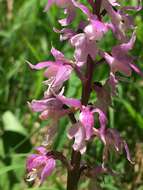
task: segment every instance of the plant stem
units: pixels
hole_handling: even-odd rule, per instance
[[[78,152],[74,150],[72,150],[71,162],[71,166],[72,166],[70,170],[68,170],[67,185],[67,190],[77,190],[78,188],[78,184],[80,177],[81,172],[80,167],[81,156],[80,152]],[[82,105],[87,105],[89,100],[92,87],[92,80],[94,68],[94,63],[91,57],[89,56],[88,55],[87,62],[87,66],[86,70],[85,77],[87,80],[83,82],[82,95],[81,101]],[[89,0],[87,1],[92,5],[93,9],[93,13],[95,13],[99,19],[101,18],[100,14],[100,10],[102,2],[102,0],[96,0],[96,3],[93,2],[95,1]],[[76,120],[73,114],[70,114],[69,116],[72,122],[72,123],[76,123]]]
[[[102,0],[96,0],[94,8],[93,13],[96,14],[99,19],[101,19],[100,11],[102,2]]]
[[[80,152],[78,152],[74,150],[72,150],[71,163],[72,168],[68,171],[67,184],[67,190],[77,190],[78,188],[78,184],[80,177],[80,172],[81,174],[80,167],[81,156]],[[94,64],[90,56],[88,56],[87,63],[87,67],[86,71],[85,76],[87,80],[83,83],[82,94],[82,100],[81,98],[82,105],[86,105],[85,106],[89,103],[88,102],[90,95],[92,83],[92,79],[94,68]],[[72,122],[72,123],[76,123],[76,120],[73,114],[70,114],[69,116]]]

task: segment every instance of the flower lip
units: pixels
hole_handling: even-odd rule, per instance
[[[28,177],[27,181],[32,181],[36,179],[34,178],[39,178],[41,184],[43,183],[47,176],[48,177],[52,173],[55,168],[56,163],[54,158],[51,157],[53,156],[47,156],[47,151],[45,147],[39,146],[41,147],[36,147],[35,150],[36,150],[38,154],[33,154],[29,156],[26,163],[28,172]]]

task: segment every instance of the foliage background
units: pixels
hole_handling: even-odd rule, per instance
[[[52,26],[59,27],[57,21],[61,13],[55,6],[47,13],[43,13],[43,8],[47,1],[45,0],[0,0],[0,137],[0,189],[5,190],[32,190],[36,189],[45,190],[64,190],[65,186],[66,176],[65,171],[61,168],[59,163],[56,171],[47,181],[43,186],[39,188],[28,186],[25,182],[25,159],[34,146],[40,145],[41,137],[44,132],[44,127],[45,123],[39,123],[36,114],[30,113],[26,102],[42,97],[44,87],[40,84],[43,80],[43,72],[32,72],[27,65],[26,60],[36,64],[38,61],[51,59],[50,52],[52,43],[57,49],[61,49],[67,56],[71,57],[73,51],[64,43],[58,41],[59,36],[52,31]],[[111,167],[119,172],[118,177],[105,176],[100,179],[103,190],[118,190],[122,189],[133,190],[143,190],[143,113],[143,79],[135,74],[133,74],[132,78],[120,83],[122,84],[118,86],[119,97],[114,100],[113,108],[109,110],[109,127],[116,127],[127,141],[131,150],[131,153],[136,163],[133,167],[125,160],[124,154],[119,157],[111,156]],[[143,71],[143,10],[138,13],[133,15],[137,26],[137,39],[134,50],[132,52],[135,58],[135,61]],[[58,136],[56,138],[53,148],[59,150],[63,150],[66,155],[70,144],[67,139],[66,134],[68,123],[65,118],[60,123]],[[91,146],[87,156],[84,159],[93,164],[96,164],[101,161],[101,155],[102,145],[95,141]],[[68,96],[80,97],[80,84],[74,74],[67,85],[66,92]],[[83,177],[81,180],[80,189],[93,189],[93,181],[85,180]],[[110,34],[103,42],[103,47],[107,48],[116,42]],[[100,80],[106,78],[106,68],[96,72],[95,80]],[[135,2],[130,0],[126,4]],[[77,20],[74,24],[76,25]]]

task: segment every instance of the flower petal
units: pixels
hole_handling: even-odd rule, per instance
[[[80,9],[84,14],[88,16],[88,18],[93,18],[94,16],[93,15],[88,8],[84,5],[74,0],[71,0],[74,6]]]
[[[93,110],[92,113],[96,113],[95,112],[99,114],[100,130],[101,131],[105,131],[105,128],[107,124],[107,119],[106,115],[101,109],[97,108]]]
[[[29,105],[29,107],[33,110],[31,111],[37,112],[41,112],[46,110],[47,109],[53,109],[59,107],[57,108],[61,108],[62,106],[62,102],[58,100],[55,98],[48,98],[50,99],[36,100],[32,100],[32,102],[27,104]]]
[[[74,150],[79,151],[80,151],[81,154],[85,153],[86,149],[86,145],[85,140],[86,137],[85,134],[86,136],[84,128],[82,127],[80,123],[79,124],[78,131],[76,132],[74,138],[75,136],[75,140],[73,146]]]
[[[53,158],[49,158],[51,159],[48,159],[45,166],[42,171],[41,176],[41,185],[43,183],[46,178],[46,177],[50,176],[54,169],[55,169],[56,163],[54,159]]]
[[[132,164],[134,164],[134,163],[131,159],[131,158],[128,146],[126,142],[124,140],[123,144],[124,142],[124,146],[126,153],[128,161]]]
[[[67,17],[63,19],[61,19],[58,21],[62,26],[66,26],[70,24],[72,22],[76,15],[76,13],[74,9],[70,7],[70,8],[65,9],[66,11]]]
[[[89,140],[93,134],[94,121],[94,117],[92,112],[90,111],[88,107],[83,107],[79,117],[79,119],[83,126],[85,130],[86,136],[86,140]]]
[[[63,60],[64,58],[64,54],[62,53],[58,50],[53,47],[52,46],[51,52],[55,59],[56,60]]]
[[[92,40],[101,40],[101,39],[103,36],[108,30],[108,28],[105,24],[98,20],[93,20],[92,19],[91,24],[87,25],[84,30],[84,31],[89,39]]]
[[[30,68],[38,70],[48,67],[55,64],[55,62],[51,61],[44,61],[46,62],[41,62],[35,65],[34,65],[30,63],[28,63],[30,67]]]
[[[58,71],[55,77],[55,82],[54,80],[53,86],[60,86],[67,80],[68,80],[72,71],[72,67],[68,65],[64,66],[61,66]]]
[[[71,106],[76,108],[80,108],[81,106],[81,101],[77,99],[72,98],[68,98],[64,96],[58,95],[57,98],[64,104],[68,106]]]
[[[27,158],[26,163],[26,168],[28,171],[28,172],[32,171],[33,167],[32,162],[33,164],[34,159],[37,158],[38,154],[32,154]]]

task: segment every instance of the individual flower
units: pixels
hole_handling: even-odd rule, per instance
[[[42,145],[46,146],[51,145],[52,142],[57,132],[58,123],[61,118],[62,117],[74,111],[71,109],[65,109],[63,108],[63,104],[59,99],[55,98],[47,98],[49,99],[36,100],[32,100],[32,102],[30,103],[28,103],[30,109],[34,112],[39,112],[41,113],[39,117],[40,117],[41,120],[44,120],[51,119],[49,126],[46,126],[47,130],[47,134],[45,134],[45,137]]]
[[[126,27],[126,24],[128,21],[128,17],[124,17],[126,16],[124,14],[120,14],[119,12],[114,10],[113,6],[115,6],[116,0],[115,3],[111,2],[107,1],[109,0],[104,0],[102,3],[102,4],[104,8],[107,12],[111,19],[112,24],[108,26],[112,27],[111,28],[113,32],[117,38],[119,40],[124,42],[125,40],[126,42],[126,35],[125,30],[129,28]],[[124,22],[125,20],[126,22],[125,24]]]
[[[96,19],[97,20],[91,20],[89,25],[87,25],[84,29],[84,31],[89,40],[93,40],[98,41],[102,39],[104,34],[108,31],[108,26],[104,23]]]
[[[54,29],[55,32],[60,34],[60,41],[69,40],[71,38],[75,35],[76,35],[76,31],[75,33],[72,29],[64,28],[60,30],[59,30],[55,28]]]
[[[138,5],[135,7],[136,6],[125,7],[121,7],[116,1],[112,0],[103,0],[102,3],[102,5],[107,12],[111,19],[112,24],[107,25],[112,29],[112,30],[114,34],[117,38],[119,40],[123,42],[125,42],[127,41],[126,32],[130,29],[134,29],[134,26],[133,19],[126,11],[130,10],[134,10],[138,11],[141,10],[142,6],[141,5],[141,0],[139,0],[137,1]],[[119,8],[117,11],[116,9],[115,11],[114,6],[118,6]]]
[[[127,159],[129,159],[127,160],[133,164],[133,161],[131,159],[128,146],[125,140],[122,139],[118,131],[115,129],[108,128],[108,130],[107,128],[104,134],[104,141],[105,139],[104,143],[103,158],[103,165],[105,165],[106,164],[108,160],[108,156],[110,151],[113,150],[117,153],[120,154],[123,152],[123,148],[125,150]]]
[[[86,134],[84,129],[81,123],[79,122],[75,123],[77,124],[73,124],[73,126],[69,129],[68,136],[69,139],[73,139],[74,137],[74,142],[73,146],[72,146],[75,151],[79,151],[81,154],[85,153],[86,149]]]
[[[97,43],[97,42],[103,38],[103,36],[108,30],[109,29],[107,25],[97,19],[97,18],[93,20],[92,16],[91,18],[89,18],[89,24],[84,27],[83,29],[83,33],[80,33],[73,36],[70,41],[72,46],[76,47],[75,48],[75,52],[74,55],[76,62],[77,65],[80,66],[81,66],[87,62],[87,57],[90,56],[94,61],[98,52]],[[89,14],[87,15],[89,16]]]
[[[64,8],[64,13],[67,14],[67,17],[63,19],[59,20],[59,22],[62,26],[66,26],[70,24],[73,20],[75,18],[76,12],[75,7],[73,5],[72,0],[48,0],[48,2],[45,8],[45,11],[49,11],[47,10],[54,4],[55,4],[60,7],[63,8]]]
[[[90,108],[86,106],[82,106],[81,112],[79,116],[79,120],[84,128],[85,132],[85,139],[88,140],[90,139],[93,134],[94,121],[94,117],[93,113],[90,109]]]
[[[27,181],[32,181],[36,179],[37,177],[40,181],[40,184],[42,184],[47,177],[51,175],[51,174],[55,168],[56,164],[55,159],[50,156],[47,156],[47,151],[44,147],[40,146],[42,147],[38,147],[34,150],[36,150],[36,154],[34,154],[30,155],[27,159],[26,166],[28,172]]]
[[[52,47],[51,52],[55,59],[55,61],[49,61],[41,62],[35,65],[29,64],[32,69],[41,70],[39,69],[47,68],[45,72],[45,76],[49,79],[43,83],[49,86],[48,90],[45,92],[45,96],[48,97],[51,95],[51,88],[54,92],[58,93],[61,88],[64,82],[69,79],[70,75],[72,71],[72,67],[70,65],[70,61],[66,59],[65,58],[64,56],[61,52],[54,48],[53,49]]]
[[[81,152],[82,155],[86,150],[85,143],[85,142],[91,139],[95,131],[94,126],[94,113],[98,113],[98,114],[100,125],[101,139],[102,137],[102,132],[103,134],[107,123],[107,119],[105,114],[100,108],[87,106],[82,105],[80,101],[76,99],[71,98],[67,98],[64,96],[62,96],[58,95],[57,98],[58,99],[68,106],[74,107],[75,109],[79,109],[80,111],[78,122],[70,129],[68,137],[71,139],[71,138],[75,138],[75,143],[74,141],[73,147],[74,149]]]
[[[133,64],[133,58],[128,54],[131,49],[132,49],[135,42],[136,36],[135,38],[135,33],[133,33],[131,38],[127,43],[123,43],[112,48],[111,55],[110,54],[106,52],[100,51],[100,54],[107,62],[109,64],[111,73],[115,74],[116,72],[120,72],[125,75],[128,76],[130,76],[133,69],[135,71],[139,69]]]
[[[84,65],[86,62],[89,54],[94,61],[97,54],[96,41],[92,40],[92,41],[87,37],[85,33],[81,33],[76,35],[71,38],[71,42],[72,46],[76,47],[75,48],[74,57],[76,61],[76,64],[80,67]]]

